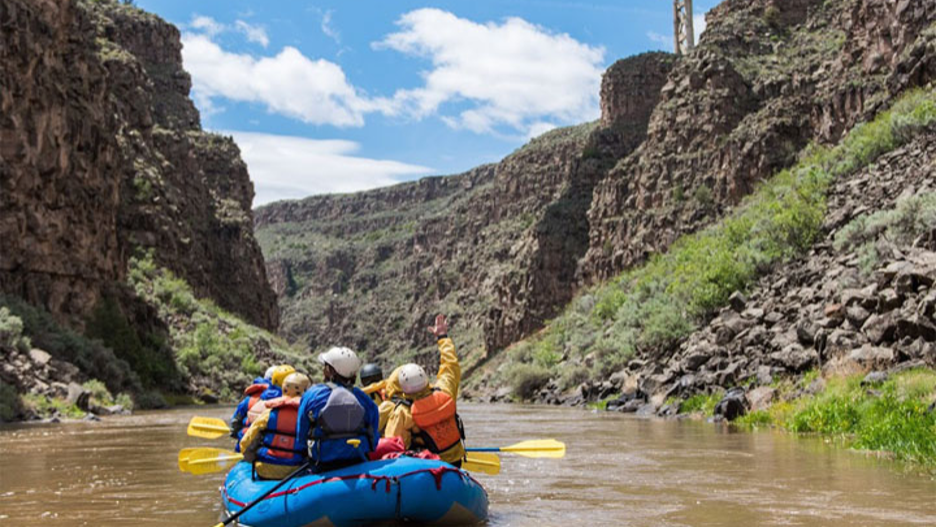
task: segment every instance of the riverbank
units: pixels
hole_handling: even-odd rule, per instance
[[[845,397],[852,421],[839,419],[835,425],[803,417],[792,423],[777,409],[768,422],[794,431],[852,435],[860,439],[865,420],[874,421],[887,404],[929,407],[936,396],[934,389],[914,400],[860,395],[860,391],[837,388],[867,381],[869,391],[888,391],[872,384],[886,378],[897,384],[903,371],[917,370],[927,379],[936,367],[936,137],[936,99],[930,90],[907,94],[873,121],[855,128],[836,148],[805,151],[801,162],[767,182],[742,205],[711,228],[677,242],[671,250],[605,284],[584,292],[542,332],[513,346],[490,362],[485,373],[466,388],[478,401],[521,400],[549,404],[579,406],[602,402],[615,411],[669,417],[700,411],[731,420],[753,410],[748,424],[767,424],[765,409],[776,400],[782,408],[808,407],[821,416],[843,406]],[[894,455],[918,458],[932,465],[931,454],[919,456],[901,442],[936,441],[928,416],[915,425],[894,419],[894,439],[863,448],[896,449]],[[824,396],[826,384],[840,396]],[[735,395],[719,406],[726,393]]]

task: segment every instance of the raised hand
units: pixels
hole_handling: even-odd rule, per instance
[[[445,315],[439,314],[435,320],[435,325],[426,329],[438,338],[448,335],[448,324]]]

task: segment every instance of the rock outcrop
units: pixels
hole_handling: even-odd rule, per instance
[[[619,411],[635,411],[640,408],[665,414],[675,411],[662,402],[748,385],[747,406],[754,410],[765,406],[773,381],[817,369],[826,374],[851,374],[873,372],[878,378],[889,372],[936,364],[936,225],[926,224],[936,206],[936,131],[929,131],[911,143],[888,154],[859,174],[836,182],[829,193],[828,212],[823,228],[825,236],[807,255],[764,276],[748,295],[737,294],[713,319],[678,345],[670,356],[636,358],[627,369],[606,382],[584,384],[577,392],[562,396],[545,392],[538,397],[551,402],[579,403],[624,391],[627,396],[611,407]],[[913,228],[924,232],[908,240],[891,239],[881,227],[869,227],[858,247],[842,246],[842,231],[867,215],[893,210],[905,200],[925,197],[931,204],[919,216],[904,203],[902,222],[923,222],[923,226]]]
[[[607,70],[601,89],[602,118],[598,123],[547,133],[485,172],[484,181],[436,198],[421,194],[421,186],[443,186],[439,182],[413,184],[357,195],[318,198],[269,206],[259,212],[257,221],[271,273],[277,275],[286,336],[318,345],[338,340],[390,357],[424,348],[420,327],[435,310],[451,311],[463,318],[470,349],[479,351],[473,365],[542,327],[583,286],[612,277],[671,245],[678,237],[708,225],[754,190],[756,184],[789,165],[809,142],[836,143],[849,128],[884,109],[894,95],[934,79],[936,0],[726,0],[708,14],[708,25],[700,47],[685,57],[649,54],[620,61]],[[365,314],[379,315],[385,323],[360,327]],[[327,209],[341,210],[343,223],[319,212]],[[288,210],[302,221],[279,221]],[[399,200],[400,195],[426,196],[418,201]],[[324,237],[298,234],[309,229]]]
[[[0,164],[0,290],[46,308],[61,319],[79,327],[104,297],[115,296],[128,301],[118,285],[125,280],[128,258],[136,251],[152,251],[156,261],[185,279],[197,292],[262,327],[277,327],[278,310],[252,230],[253,188],[233,140],[201,131],[198,114],[188,97],[191,80],[182,67],[178,29],[158,18],[131,6],[105,1],[8,0],[0,4],[0,24],[3,28],[0,54]]]
[[[936,3],[932,0],[909,1],[863,0],[726,0],[708,14],[705,35],[698,49],[681,59],[671,74],[652,117],[646,142],[621,162],[596,187],[588,218],[591,226],[589,249],[578,270],[584,282],[606,279],[643,260],[649,254],[666,249],[680,235],[696,230],[750,193],[756,183],[791,163],[795,154],[810,141],[835,142],[854,125],[881,110],[893,94],[933,80],[933,23],[936,18]]]

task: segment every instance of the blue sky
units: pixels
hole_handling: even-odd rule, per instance
[[[194,81],[193,95],[205,128],[234,136],[250,169],[257,193],[254,205],[322,193],[356,191],[437,174],[452,174],[504,157],[532,137],[553,127],[585,122],[597,118],[600,73],[615,60],[645,51],[672,48],[672,2],[668,0],[598,0],[589,2],[540,0],[491,0],[415,2],[407,0],[283,1],[227,0],[223,1],[137,0],[137,4],[177,25],[183,33],[183,60]],[[696,26],[716,0],[696,0]]]

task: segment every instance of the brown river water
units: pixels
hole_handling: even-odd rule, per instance
[[[572,409],[502,405],[461,405],[470,446],[503,446],[526,439],[553,437],[568,443],[568,457],[560,460],[538,460],[505,455],[500,476],[477,475],[490,493],[492,526],[569,526],[584,525],[657,526],[861,526],[936,525],[936,479],[887,462],[826,444],[820,440],[773,432],[745,433],[698,421],[659,421]],[[142,413],[91,423],[0,427],[0,525],[33,526],[212,526],[217,520],[220,508],[218,489],[224,474],[195,477],[178,471],[176,461],[179,448],[198,446],[230,447],[228,440],[209,441],[186,437],[185,426],[192,415],[228,417],[230,408],[214,407]]]

